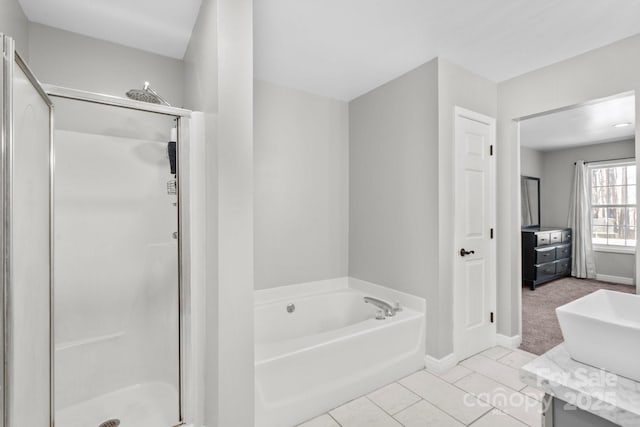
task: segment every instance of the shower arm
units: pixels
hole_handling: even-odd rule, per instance
[[[145,90],[151,93],[158,98],[161,102],[163,104],[167,106],[171,106],[172,105],[161,96],[153,89],[150,86],[148,82],[145,82],[144,89]]]

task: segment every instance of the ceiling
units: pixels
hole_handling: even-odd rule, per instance
[[[620,0],[592,1],[572,0],[254,0],[255,77],[260,79],[338,99],[350,100],[438,56],[447,59],[491,80],[498,82],[608,44],[640,32],[640,1]],[[29,20],[62,29],[175,58],[183,58],[202,0],[19,0]]]
[[[183,59],[200,7],[201,0],[160,1],[156,0],[19,0],[27,18],[31,21],[77,33],[174,58]]]
[[[577,146],[631,139],[635,137],[635,97],[632,95],[589,104],[520,121],[520,131],[521,145],[527,147],[543,151],[567,148]],[[618,123],[631,123],[626,127],[612,127]]]
[[[255,0],[254,8],[255,74],[257,78],[323,95],[345,100],[350,100],[438,56],[447,59],[491,80],[499,82],[605,45],[640,32],[640,1],[618,0],[594,1],[574,0]]]

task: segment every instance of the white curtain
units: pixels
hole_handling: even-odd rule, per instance
[[[579,278],[596,278],[595,266],[592,243],[591,222],[590,192],[587,167],[583,161],[577,161],[575,167],[574,178],[569,210],[568,225],[573,231],[572,262],[572,268],[571,275]]]

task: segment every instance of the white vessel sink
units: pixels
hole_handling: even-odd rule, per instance
[[[629,378],[640,382],[640,296],[636,295],[605,290],[600,290],[557,308],[556,311],[568,352],[574,360]]]

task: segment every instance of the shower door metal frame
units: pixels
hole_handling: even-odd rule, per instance
[[[53,391],[54,380],[53,351],[54,347],[53,330],[53,291],[54,287],[53,268],[53,188],[54,155],[53,144],[54,110],[52,101],[34,74],[15,48],[15,39],[0,33],[1,48],[3,55],[3,63],[0,69],[0,98],[2,98],[0,128],[0,161],[1,165],[0,182],[0,192],[2,225],[0,232],[2,243],[0,247],[0,258],[2,262],[2,280],[0,294],[0,304],[2,311],[0,318],[0,326],[3,336],[0,342],[2,349],[0,356],[2,391],[0,410],[0,422],[3,427],[9,427],[9,417],[11,361],[8,355],[8,349],[13,341],[13,333],[8,327],[9,300],[6,296],[10,295],[13,284],[10,264],[13,252],[13,245],[11,240],[12,214],[12,183],[14,135],[13,101],[14,67],[18,66],[45,103],[49,110],[49,238],[49,349],[50,353],[49,366],[49,420],[53,427],[54,408]]]
[[[190,264],[190,225],[185,196],[189,197],[188,179],[189,175],[188,156],[188,143],[190,110],[158,104],[154,104],[102,94],[47,84],[42,84],[44,91],[48,96],[139,111],[175,117],[177,130],[177,159],[178,165],[176,177],[178,244],[178,368],[178,422],[174,427],[185,424],[186,420],[192,418],[193,414],[185,412],[185,397],[188,393],[185,379],[190,376],[188,372],[191,367],[186,356],[191,354],[191,318],[188,303],[191,297]],[[51,338],[52,346],[50,355],[52,374],[55,366],[55,354],[52,315],[51,324]],[[52,404],[51,409],[51,427],[55,425],[54,387],[55,383],[52,376],[51,387]],[[52,176],[55,176],[55,163],[53,163]],[[53,143],[53,121],[51,136]],[[53,298],[50,305],[53,311]],[[53,195],[52,197],[52,216],[53,214]],[[53,277],[53,261],[52,263],[52,279]]]

